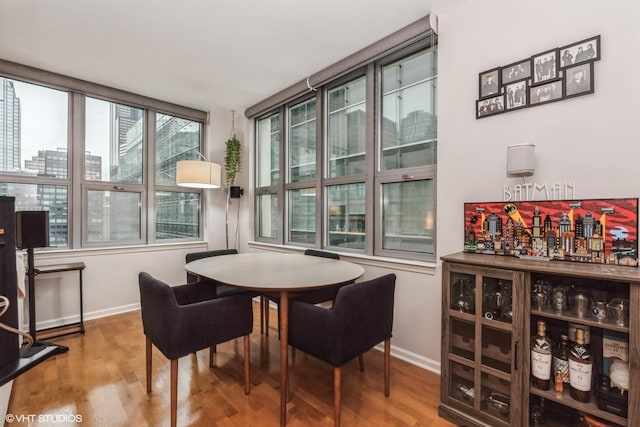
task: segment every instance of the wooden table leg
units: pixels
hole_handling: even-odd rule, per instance
[[[288,292],[282,291],[280,295],[279,309],[280,313],[280,374],[280,382],[281,386],[280,390],[281,410],[281,426],[286,426],[286,418],[288,394],[288,309],[289,297]]]

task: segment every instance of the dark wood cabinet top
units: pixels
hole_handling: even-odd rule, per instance
[[[605,264],[596,264],[576,262],[560,261],[527,260],[509,256],[491,255],[458,252],[453,254],[442,256],[441,260],[448,262],[478,266],[530,272],[562,275],[623,282],[636,284],[640,284],[640,268]]]

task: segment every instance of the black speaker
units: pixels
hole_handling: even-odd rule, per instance
[[[20,249],[47,247],[49,246],[49,211],[16,211],[16,246]]]

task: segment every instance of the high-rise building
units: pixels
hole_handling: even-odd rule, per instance
[[[16,197],[16,206],[20,209],[32,210],[45,209],[49,210],[50,232],[50,246],[66,246],[68,242],[68,189],[66,185],[59,185],[39,184],[35,186],[26,186],[20,191],[15,191]],[[37,155],[33,156],[31,160],[25,160],[25,169],[40,176],[59,178],[66,178],[68,174],[68,154],[66,149],[59,148],[55,150],[38,150]],[[102,160],[100,156],[95,156],[86,151],[85,156],[85,176],[90,177],[100,176]],[[24,192],[31,187],[35,187],[35,194]]]
[[[0,77],[0,170],[6,172],[14,172],[20,170],[21,157],[20,120],[20,99],[16,96],[13,82],[7,79]]]
[[[138,125],[139,129],[137,134],[142,135],[142,118],[143,110],[128,106],[114,103],[110,103],[110,112],[111,116],[110,125],[110,164],[109,164],[112,174],[117,173],[117,169],[123,156],[126,152],[131,150],[133,139],[128,135],[130,130]]]

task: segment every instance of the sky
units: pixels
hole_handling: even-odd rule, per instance
[[[68,93],[28,83],[13,80],[16,96],[20,99],[21,107],[21,162],[20,167],[24,168],[24,160],[31,160],[33,156],[37,155],[38,150],[48,149],[53,150],[60,148],[66,148],[68,144]],[[87,98],[87,150],[102,157],[102,169],[103,177],[109,176],[109,102],[101,101]]]

